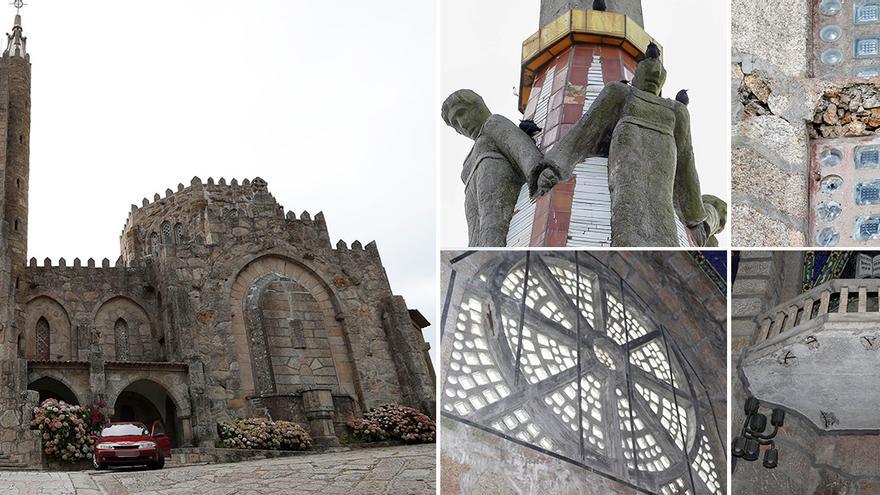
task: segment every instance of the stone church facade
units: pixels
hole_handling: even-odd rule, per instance
[[[375,243],[331,244],[323,215],[285,213],[262,179],[232,181],[194,178],[132,208],[120,238],[121,254],[117,262],[26,260],[30,113],[30,62],[19,16],[0,64],[0,162],[3,166],[0,197],[3,214],[0,261],[0,454],[11,463],[38,464],[40,443],[28,426],[29,412],[38,401],[50,396],[85,405],[104,400],[111,417],[124,420],[162,420],[177,446],[214,445],[217,422],[245,416],[265,416],[296,421],[306,426],[319,443],[334,443],[349,421],[375,405],[396,402],[434,415],[434,374],[422,330],[429,323],[392,291]]]

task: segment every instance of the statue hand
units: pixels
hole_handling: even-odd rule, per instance
[[[706,222],[702,222],[692,227],[688,227],[688,228],[693,239],[696,243],[698,247],[704,247],[707,245],[708,237],[708,226]]]
[[[528,181],[531,199],[542,196],[548,192],[561,181],[559,168],[551,160],[541,160],[532,170]]]
[[[537,196],[542,196],[548,192],[559,182],[559,178],[553,169],[548,168],[542,171],[538,179],[538,183]]]

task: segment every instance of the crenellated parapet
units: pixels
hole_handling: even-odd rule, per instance
[[[78,257],[73,259],[72,264],[69,265],[65,258],[62,257],[58,259],[57,263],[53,263],[51,258],[44,258],[42,264],[38,264],[38,260],[34,257],[29,259],[28,268],[70,268],[74,269],[85,268],[92,269],[96,268],[109,269],[111,266],[111,262],[107,257],[101,260],[99,266],[94,258],[89,258],[84,262]],[[112,268],[125,268],[126,266],[122,257],[118,257]]]
[[[344,240],[339,240],[336,244],[335,252],[338,257],[350,257],[353,259],[375,262],[381,264],[381,260],[376,242],[372,241],[364,245],[358,240],[353,241],[350,248]]]
[[[266,181],[258,177],[252,180],[224,179],[203,181],[195,176],[187,187],[179,183],[175,191],[167,188],[164,195],[155,194],[152,201],[144,197],[140,207],[133,204],[122,233],[121,240],[122,257],[128,263],[140,258],[157,258],[171,254],[178,257],[199,256],[205,247],[219,247],[231,243],[242,244],[266,238],[281,238],[293,243],[315,243],[317,247],[330,247],[328,230],[322,212],[313,215],[306,211],[299,215],[283,208],[269,191]]]

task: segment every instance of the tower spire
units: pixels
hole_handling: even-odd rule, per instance
[[[23,35],[22,21],[20,11],[21,8],[27,5],[23,0],[15,0],[9,4],[16,8],[16,15],[12,34],[7,33],[8,43],[3,55],[9,55],[18,57],[27,58],[27,37]]]

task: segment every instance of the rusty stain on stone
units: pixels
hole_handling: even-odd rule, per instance
[[[213,320],[214,316],[214,312],[212,311],[204,311],[206,312],[202,312],[197,315],[197,321],[201,322],[202,323]]]

